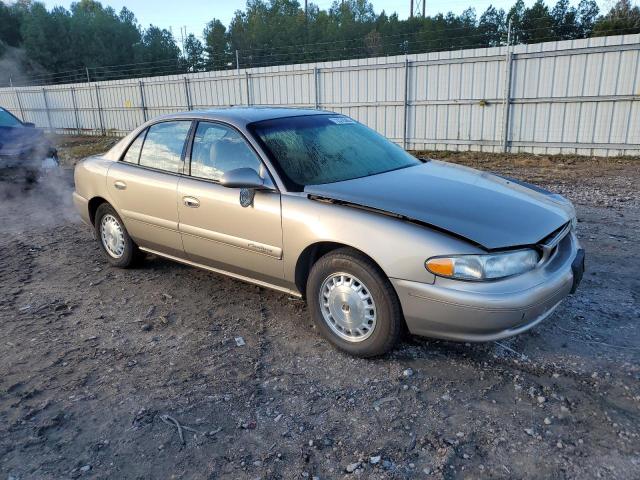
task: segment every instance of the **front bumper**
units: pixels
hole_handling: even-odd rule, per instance
[[[545,264],[525,274],[493,282],[467,282],[437,278],[433,285],[399,279],[391,279],[400,300],[408,328],[412,334],[443,339],[474,342],[491,341],[513,336],[531,328],[550,316],[564,298],[574,291],[581,278],[584,267],[584,254],[574,233],[570,233],[559,243],[555,252]]]

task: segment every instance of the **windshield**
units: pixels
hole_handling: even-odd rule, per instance
[[[275,167],[289,190],[302,191],[305,186],[336,182],[378,174],[422,163],[402,149],[374,131],[345,116],[337,115],[310,115],[275,119],[253,123],[249,128],[259,140],[270,155]]]
[[[8,112],[0,108],[0,127],[15,127],[22,126],[22,123],[12,115]]]

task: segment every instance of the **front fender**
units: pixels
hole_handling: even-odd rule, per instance
[[[423,265],[430,256],[448,254],[483,253],[478,247],[454,236],[394,217],[350,206],[327,203],[313,200],[301,195],[282,195],[282,208],[284,267],[285,280],[294,283],[296,267],[298,260],[306,248],[316,243],[323,242],[337,243],[357,249],[373,259],[388,277],[424,283],[433,283],[435,278]]]

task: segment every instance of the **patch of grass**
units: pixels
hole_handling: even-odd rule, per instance
[[[57,148],[60,160],[63,165],[72,166],[80,160],[86,157],[103,153],[107,151],[121,139],[118,137],[104,136],[58,135],[53,138]]]

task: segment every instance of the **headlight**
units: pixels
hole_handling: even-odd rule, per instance
[[[426,269],[436,275],[451,278],[465,280],[491,280],[523,273],[535,268],[539,260],[539,255],[535,250],[528,249],[502,253],[481,255],[464,255],[445,257],[433,257],[425,262]]]

